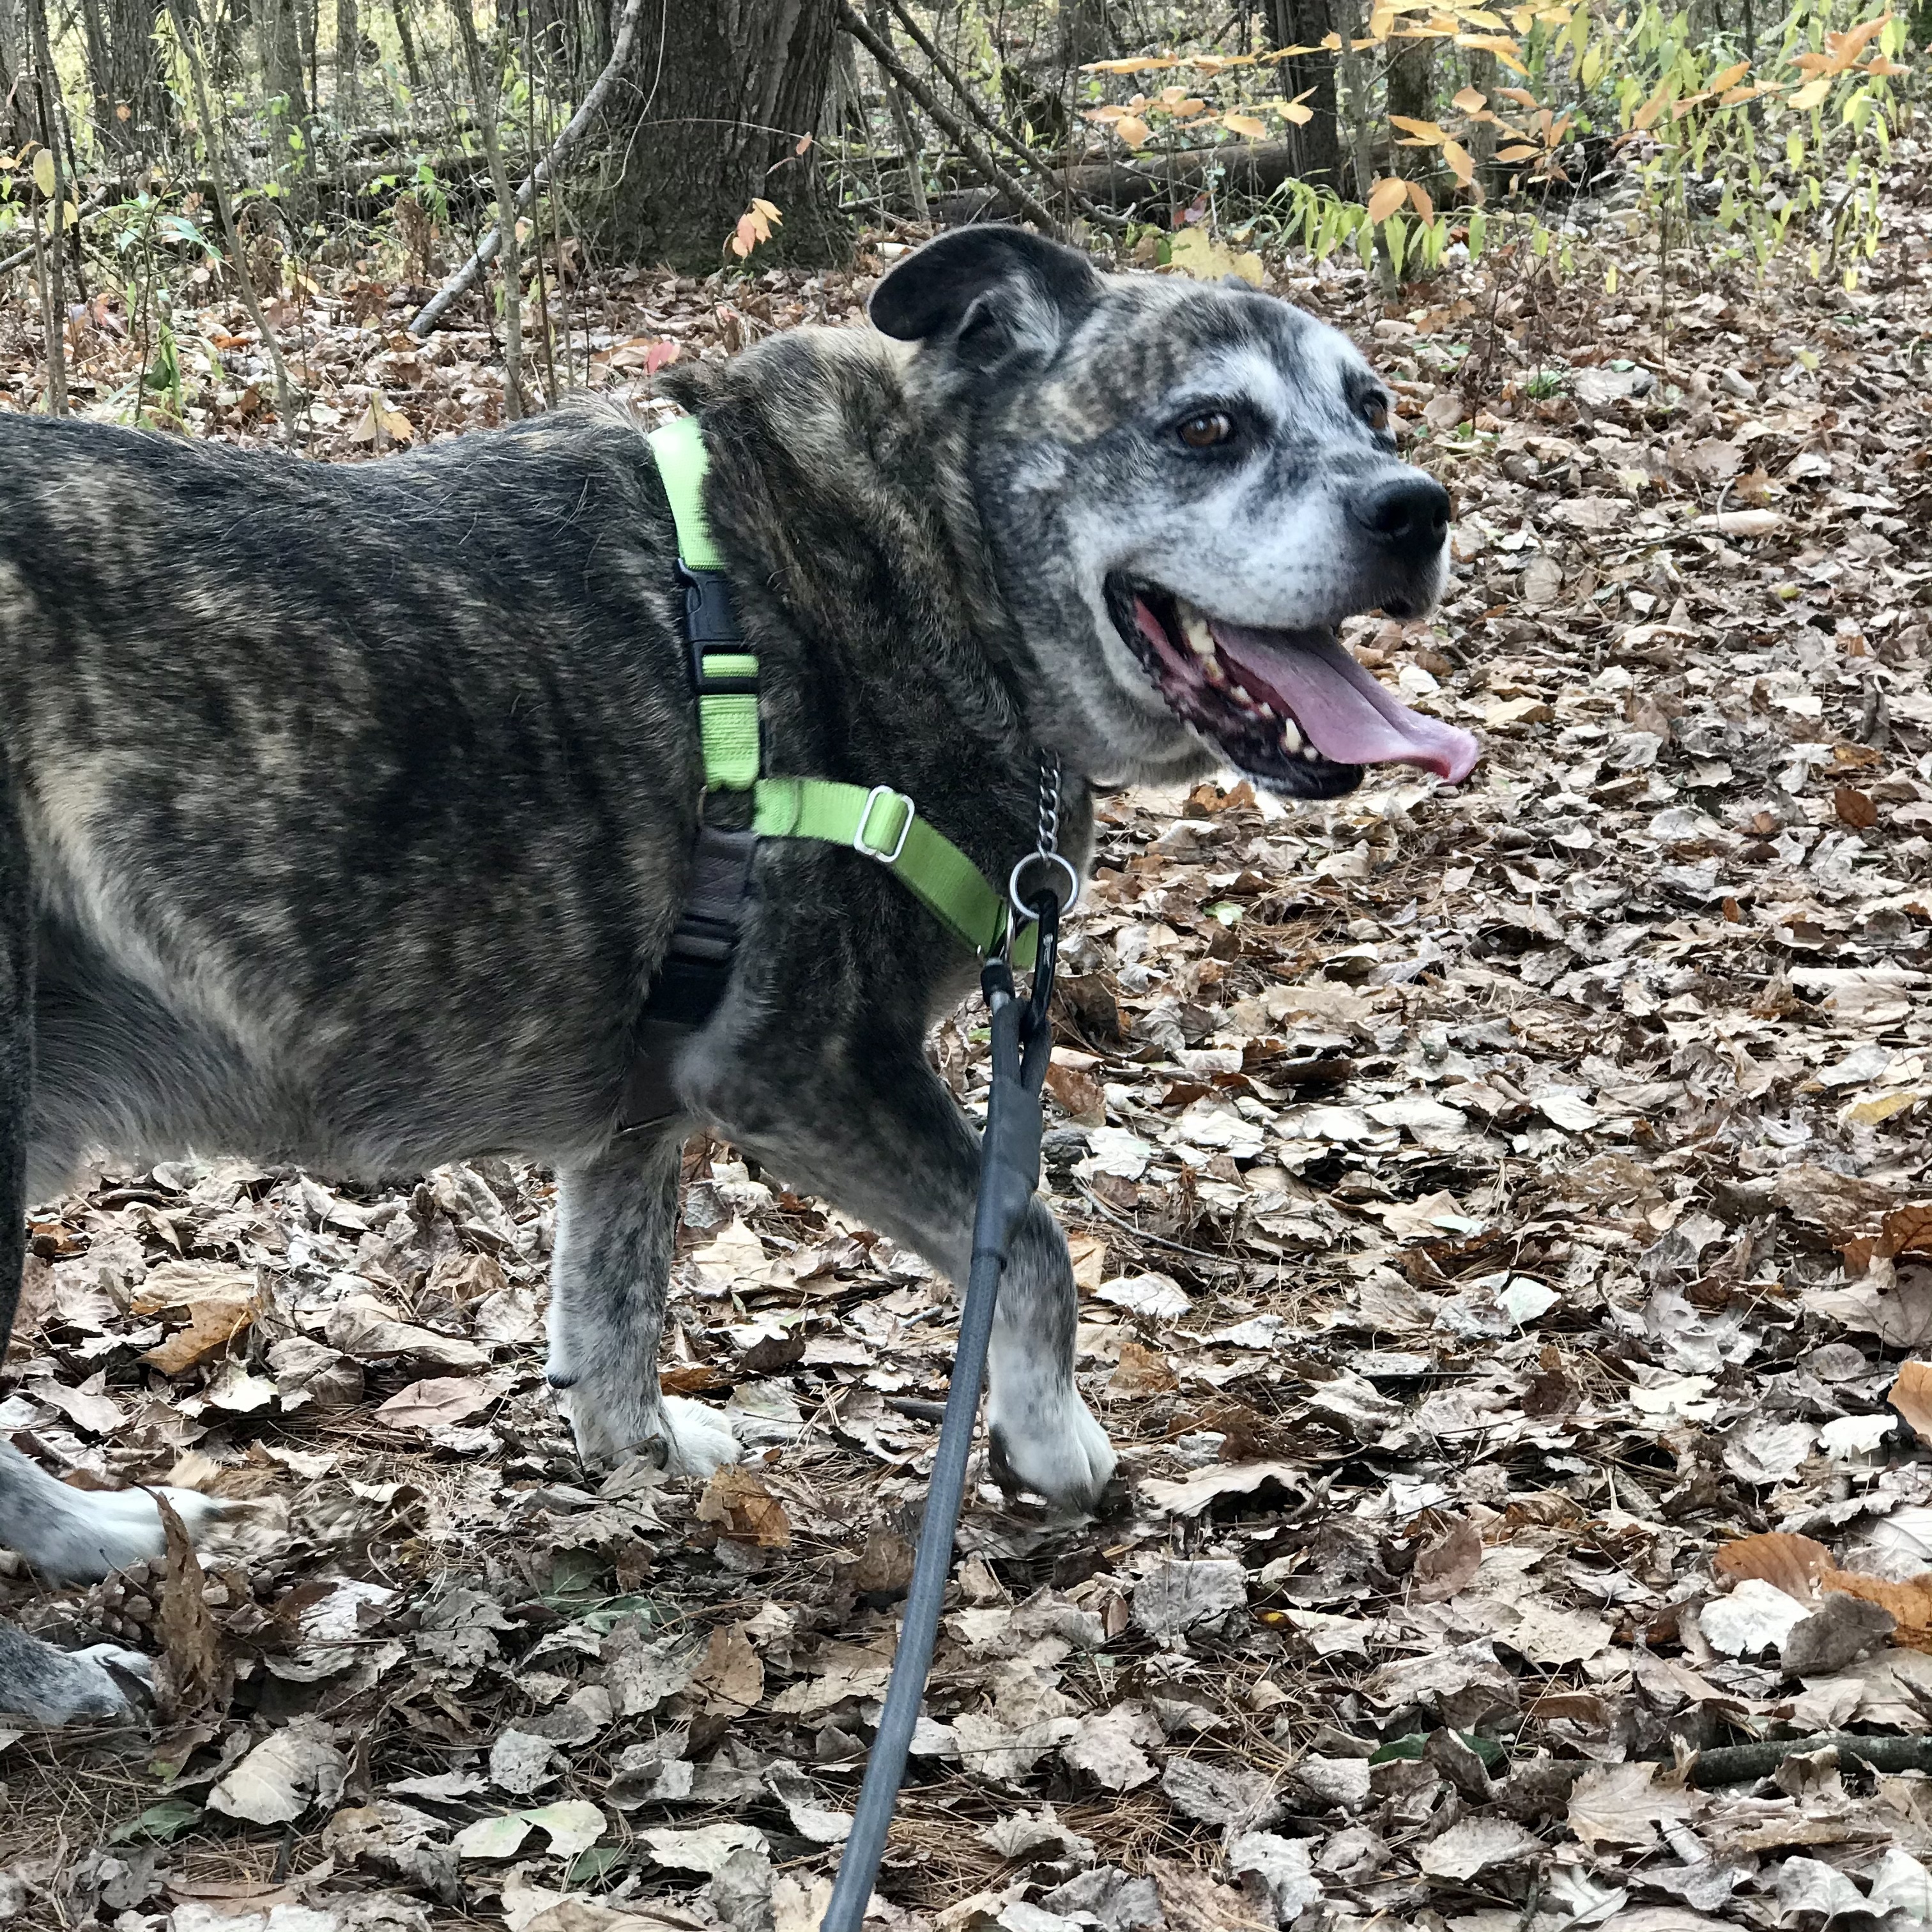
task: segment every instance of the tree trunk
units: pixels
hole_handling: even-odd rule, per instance
[[[88,78],[98,135],[109,153],[122,157],[155,154],[164,143],[172,102],[165,84],[160,46],[155,34],[157,9],[148,0],[83,0],[81,12]]]
[[[1302,104],[1311,110],[1312,118],[1294,129],[1292,136],[1298,157],[1298,176],[1339,193],[1345,190],[1341,126],[1338,110],[1335,55],[1321,51],[1293,56],[1282,63],[1280,94],[1292,100],[1307,94]],[[1273,0],[1268,18],[1274,46],[1315,47],[1334,28],[1327,0]]]
[[[1391,40],[1388,44],[1386,96],[1388,115],[1426,122],[1432,119],[1436,40],[1431,38]],[[1436,151],[1432,148],[1400,146],[1405,130],[1394,128],[1393,172],[1425,182],[1436,172]]]
[[[410,19],[407,0],[392,0],[392,14],[404,60],[405,66],[412,93],[421,93],[424,83]]]
[[[836,0],[713,0],[708,5],[672,4],[664,14],[661,58],[654,35],[646,36],[608,133],[596,228],[604,248],[617,259],[638,262],[664,262],[687,272],[709,272],[725,260],[725,242],[754,196],[776,204],[784,220],[769,252],[794,261],[821,263],[844,260],[850,240],[830,199],[814,142],[802,155],[795,150],[820,125],[831,72]]]
[[[286,213],[296,224],[305,223],[313,212],[313,156],[302,38],[298,11],[300,0],[261,0],[256,16],[264,92],[268,98],[272,148],[276,158],[275,177],[284,194]]]
[[[21,0],[0,0],[0,137],[10,148],[16,149],[38,137],[38,124],[33,112],[32,92],[24,80],[30,62],[26,50],[26,35]]]
[[[338,124],[346,132],[353,123],[361,55],[361,31],[356,0],[336,0],[336,65],[334,111]]]

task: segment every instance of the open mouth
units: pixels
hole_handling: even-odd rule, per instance
[[[1272,790],[1310,799],[1335,797],[1354,788],[1367,764],[1401,762],[1431,771],[1450,784],[1466,779],[1477,761],[1480,747],[1470,734],[1413,711],[1390,694],[1328,630],[1282,631],[1252,628],[1211,616],[1169,592],[1114,578],[1106,586],[1112,616],[1172,712],[1211,743],[1232,766]]]

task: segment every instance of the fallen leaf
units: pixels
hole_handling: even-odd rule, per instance
[[[718,1469],[711,1478],[696,1507],[698,1520],[717,1525],[724,1534],[769,1549],[788,1547],[791,1541],[791,1525],[783,1507],[754,1474],[741,1465],[730,1464]]]
[[[1520,1826],[1504,1819],[1471,1816],[1451,1826],[1424,1846],[1418,1863],[1426,1876],[1455,1881],[1466,1880],[1492,1867],[1517,1863],[1543,1852],[1541,1841]]]
[[[157,1606],[156,1633],[164,1646],[155,1676],[158,1713],[166,1721],[180,1722],[226,1694],[227,1684],[222,1640],[206,1600],[205,1579],[190,1537],[166,1496],[154,1492],[164,1537],[164,1567]]]
[[[297,1716],[254,1748],[209,1792],[208,1803],[216,1810],[260,1825],[285,1824],[300,1817],[313,1806],[332,1807],[340,1798],[348,1768],[347,1759],[334,1746],[329,1727],[312,1718]]]
[[[488,1408],[494,1399],[482,1383],[471,1378],[448,1377],[424,1379],[411,1384],[379,1406],[374,1412],[392,1427],[416,1430],[428,1432],[460,1423]]]
[[[1424,1602],[1441,1602],[1456,1595],[1475,1578],[1482,1559],[1483,1546],[1480,1534],[1468,1519],[1453,1518],[1441,1535],[1418,1553],[1413,1570],[1418,1600]]]
[[[1903,1364],[1887,1398],[1888,1403],[1904,1418],[1923,1443],[1932,1443],[1932,1364],[1909,1360]]]

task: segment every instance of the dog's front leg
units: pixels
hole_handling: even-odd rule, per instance
[[[736,1440],[724,1418],[699,1403],[661,1394],[657,1363],[677,1220],[682,1136],[658,1133],[620,1140],[592,1163],[561,1172],[549,1318],[548,1377],[572,1424],[580,1454],[588,1461],[613,1462],[640,1448],[677,1472],[705,1478],[738,1455]]]
[[[724,1132],[794,1184],[816,1193],[916,1252],[963,1287],[970,1267],[979,1162],[977,1138],[945,1086],[915,1049],[912,1053],[822,1054],[806,1064],[780,1065],[776,1054],[735,1080],[722,1069],[716,1087]],[[1070,1513],[1090,1510],[1107,1484],[1115,1462],[1104,1432],[1079,1395],[1074,1379],[1077,1296],[1066,1242],[1052,1215],[1036,1197],[1016,1234],[1000,1288],[990,1352],[988,1423],[995,1469],[1009,1489],[1027,1489]]]

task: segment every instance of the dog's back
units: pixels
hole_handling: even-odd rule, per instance
[[[0,682],[8,862],[4,944],[39,954],[34,1186],[46,1186],[88,1140],[150,1151],[194,1139],[345,1168],[439,1158],[514,1109],[540,1149],[568,1148],[601,1102],[586,1087],[618,1080],[639,970],[674,902],[696,786],[689,717],[669,614],[669,544],[643,437],[612,416],[573,412],[498,435],[347,469],[41,419],[0,418]],[[27,976],[17,963],[4,992],[19,1022]],[[395,1094],[409,1096],[409,1138],[392,1116]]]

